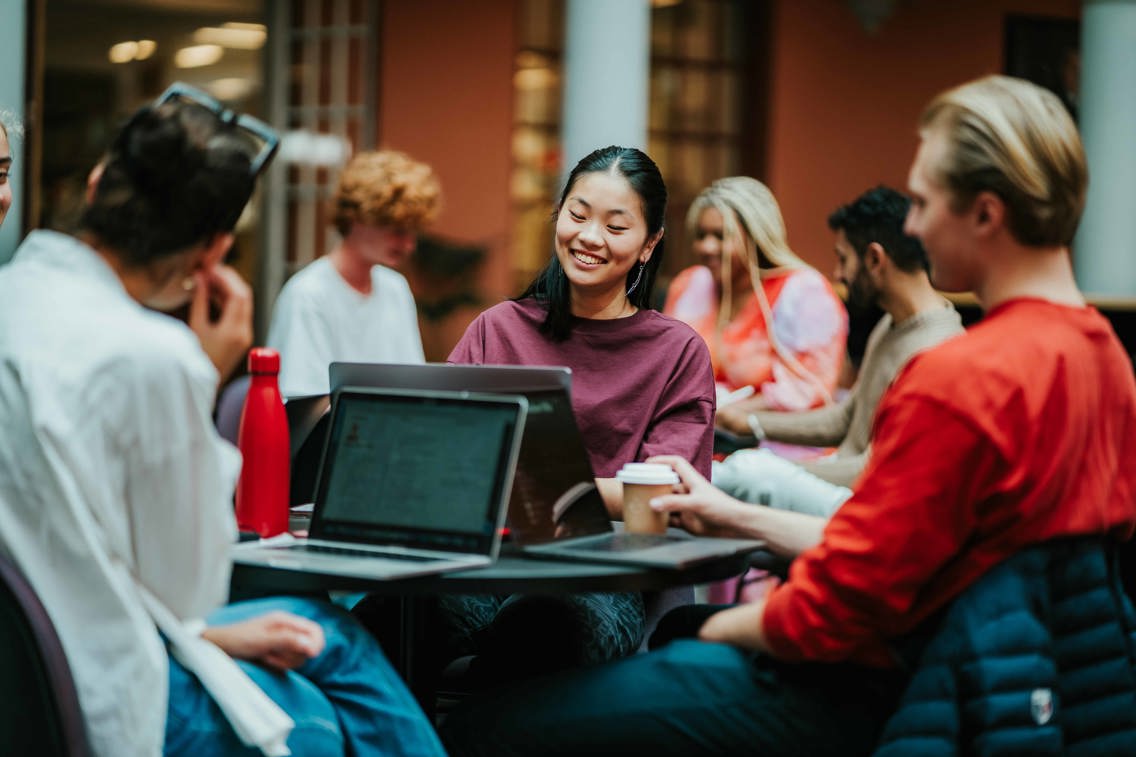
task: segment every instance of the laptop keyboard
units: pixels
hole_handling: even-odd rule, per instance
[[[441,558],[402,553],[388,553],[376,551],[326,545],[301,544],[280,548],[292,553],[303,552],[327,555],[361,557],[376,559],[392,559],[410,562],[437,562]]]
[[[607,538],[584,542],[573,546],[574,549],[593,551],[619,551],[638,550],[665,545],[686,540],[675,537],[659,534],[617,533]]]

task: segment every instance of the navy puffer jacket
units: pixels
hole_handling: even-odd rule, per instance
[[[946,755],[1075,755],[1136,755],[1136,617],[1117,575],[1111,547],[1098,537],[1054,541],[1019,553],[987,573],[948,608],[939,624],[917,656],[913,676],[894,716],[887,723],[876,757],[914,757]]]

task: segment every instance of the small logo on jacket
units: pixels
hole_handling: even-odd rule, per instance
[[[1039,688],[1032,691],[1030,695],[1030,710],[1032,718],[1037,725],[1045,725],[1052,719],[1054,712],[1054,703],[1052,690]]]

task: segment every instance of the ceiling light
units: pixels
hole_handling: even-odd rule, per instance
[[[287,163],[334,167],[343,165],[351,153],[351,145],[345,138],[337,135],[316,133],[305,130],[288,131],[282,136],[278,160]]]
[[[189,68],[202,67],[214,64],[223,56],[223,48],[214,44],[202,44],[181,48],[175,54],[174,59],[175,65],[179,68]]]
[[[240,24],[231,22],[218,27],[203,27],[196,30],[193,35],[194,42],[205,44],[213,44],[235,49],[254,50],[262,48],[266,39],[266,30],[263,25],[255,24]]]
[[[145,60],[151,57],[155,51],[158,44],[153,40],[144,39],[137,42],[137,51],[135,55],[135,60]]]
[[[557,74],[549,68],[531,68],[515,71],[513,79],[514,85],[517,89],[526,90],[536,90],[553,88],[557,83]]]
[[[108,59],[113,63],[120,64],[129,62],[135,59],[138,52],[138,43],[134,41],[125,41],[116,44],[111,47],[108,52]]]
[[[231,22],[226,22],[222,24],[223,28],[246,30],[264,32],[266,31],[266,25],[259,23]]]
[[[253,84],[249,79],[242,77],[228,77],[216,79],[204,86],[214,97],[224,102],[240,101],[247,97],[253,89]]]
[[[121,64],[137,60],[145,60],[151,57],[156,50],[158,44],[152,40],[134,40],[117,43],[108,50],[108,58],[112,63]]]

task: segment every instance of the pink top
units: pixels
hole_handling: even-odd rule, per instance
[[[703,266],[692,266],[676,276],[669,289],[664,312],[689,324],[705,339],[710,349],[717,382],[730,391],[749,384],[767,400],[771,409],[801,410],[820,405],[835,389],[844,357],[848,326],[845,309],[827,280],[815,270],[807,267],[789,270],[762,278],[762,286],[771,310],[772,324],[767,323],[756,294],[750,292],[741,309],[719,334],[717,327],[719,300],[710,271]],[[812,376],[806,376],[784,361],[773,348],[771,334]]]
[[[689,460],[704,475],[709,477],[715,404],[713,376],[707,348],[697,333],[683,323],[650,310],[641,310],[630,317],[610,320],[573,319],[571,336],[559,343],[539,331],[546,312],[541,303],[530,299],[500,303],[481,314],[469,327],[448,358],[449,363],[566,366],[572,370],[572,404],[596,477],[612,477],[626,461],[642,461],[655,454],[677,454]]]

